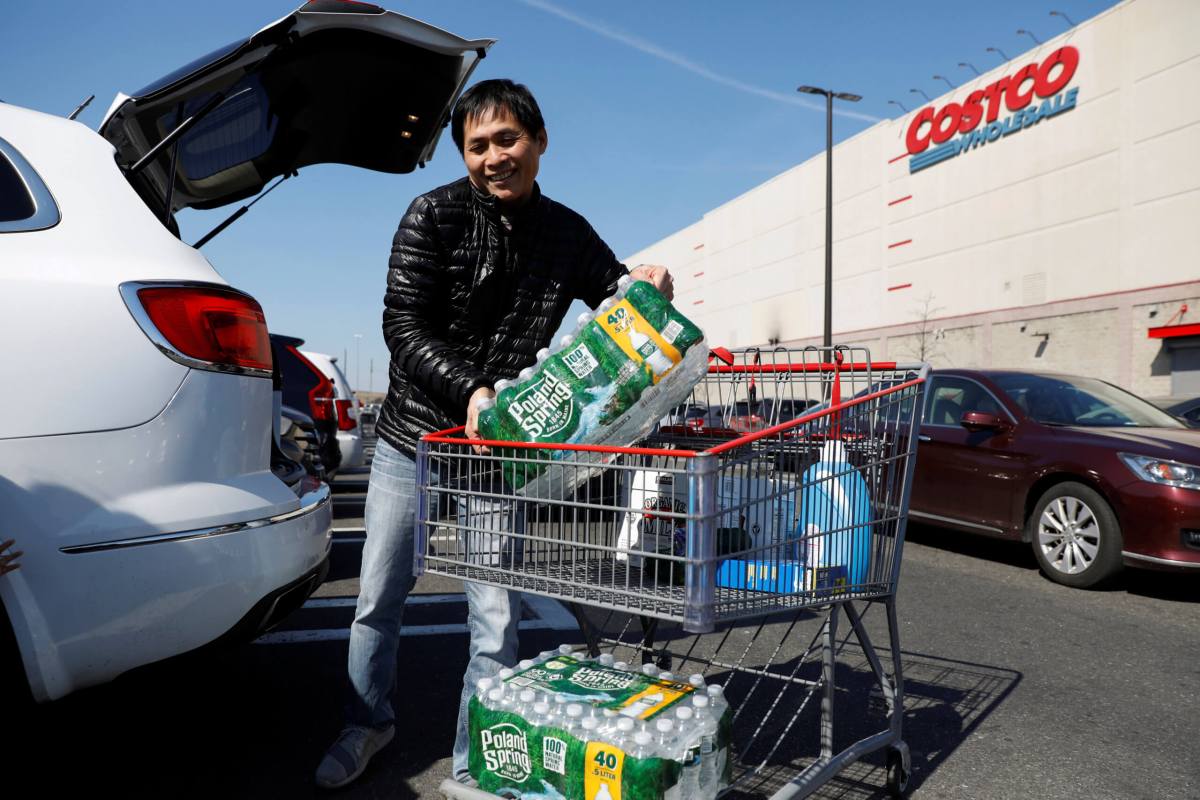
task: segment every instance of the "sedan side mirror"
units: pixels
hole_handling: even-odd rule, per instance
[[[968,411],[961,416],[960,424],[969,431],[976,432],[988,430],[996,432],[1002,432],[1008,430],[1011,426],[1009,422],[999,415],[993,413],[978,411]]]

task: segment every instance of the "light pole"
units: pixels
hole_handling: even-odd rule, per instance
[[[991,52],[996,53],[1006,62],[1010,60],[1005,53],[1001,49],[994,47],[988,47],[984,49],[987,52]]]
[[[360,347],[363,336],[364,335],[356,333],[354,337],[356,341],[356,383],[355,381],[356,391],[361,391],[361,347]]]
[[[1024,29],[1018,29],[1016,32],[1017,35],[1027,35],[1036,43],[1034,44],[1040,45],[1041,43],[1033,33],[1028,30]]]
[[[893,99],[889,99],[887,103],[898,106],[904,113],[908,114],[908,109],[901,103]]]
[[[958,65],[961,68],[970,68],[975,74],[977,77],[981,74],[977,68],[970,62],[959,62]]]
[[[932,78],[936,80],[940,80],[945,81],[952,91],[956,88],[953,83],[951,83],[949,79],[943,76],[939,75],[933,75]]]
[[[1068,15],[1060,11],[1054,10],[1049,11],[1050,16],[1057,16],[1063,18],[1067,22],[1070,27],[1074,27],[1075,25]]]
[[[837,92],[806,85],[802,85],[796,90],[803,93],[823,95],[827,101],[827,108],[826,187],[825,274],[824,297],[824,317],[823,346],[832,347],[832,123],[834,98],[850,102],[857,102],[861,100],[861,96],[851,93]]]
[[[911,93],[918,94],[925,98],[926,102],[931,102],[931,98],[922,90],[916,88],[912,88],[908,91]]]

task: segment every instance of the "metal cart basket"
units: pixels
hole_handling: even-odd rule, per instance
[[[624,660],[655,661],[679,674],[700,673],[723,684],[734,708],[738,770],[723,797],[804,798],[871,752],[887,749],[887,787],[897,797],[905,792],[911,761],[901,735],[903,685],[895,602],[927,364],[872,363],[865,348],[713,350],[708,370],[687,401],[662,419],[652,435],[635,447],[518,444],[464,439],[460,428],[426,436],[418,445],[417,569],[558,599],[571,604],[592,653],[605,648]],[[834,717],[837,659],[853,636],[866,682],[856,688],[864,713],[847,727],[855,737],[872,712],[886,725],[835,752]],[[808,740],[796,722],[806,708],[820,706],[816,758],[799,761],[794,750]],[[873,645],[864,616],[874,606],[884,610],[890,670]],[[566,493],[523,493],[510,487],[519,471],[560,473],[532,485],[566,487]],[[442,790],[448,797],[479,798],[492,796],[447,781]],[[839,639],[839,617],[844,614],[850,629]]]

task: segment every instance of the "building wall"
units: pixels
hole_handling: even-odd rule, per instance
[[[1153,306],[1190,306],[1176,322],[1200,321],[1200,307],[1190,300],[1200,289],[1200,106],[1190,100],[1200,80],[1200,4],[1192,0],[1128,0],[933,101],[938,109],[1070,44],[1080,51],[1079,66],[1066,89],[1077,88],[1077,107],[911,175],[904,139],[913,115],[880,123],[837,146],[834,152],[834,331],[837,342],[875,341],[876,357],[910,357],[924,350],[936,365],[1036,367],[1094,374],[1150,395],[1170,393],[1170,368],[1161,341],[1145,338]],[[780,342],[806,344],[820,340],[823,316],[825,163],[822,153],[705,214],[701,220],[632,256],[629,263],[664,263],[676,272],[677,305],[705,329],[711,341],[734,347]]]

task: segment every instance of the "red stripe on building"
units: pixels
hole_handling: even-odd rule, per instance
[[[694,277],[699,277],[704,275],[705,273],[704,271],[700,271],[695,273],[694,272]]]
[[[704,303],[703,299],[692,302],[694,306],[695,305],[699,305]]]
[[[889,160],[888,164],[894,163],[908,156],[908,153],[905,153]]]
[[[886,288],[889,292],[906,289],[912,287],[912,283],[905,283]]]
[[[1185,336],[1200,336],[1200,324],[1185,324],[1183,325],[1170,325],[1151,328],[1148,329],[1148,338],[1155,338],[1160,339],[1173,338]]]
[[[912,195],[909,195],[899,198],[888,203],[888,206],[893,206],[906,201],[912,199]]]
[[[706,246],[702,243],[697,245],[692,249],[696,250],[699,250],[705,247],[703,246]]]
[[[912,239],[907,239],[888,245],[889,249],[895,248],[901,246],[906,245],[912,242]]]

